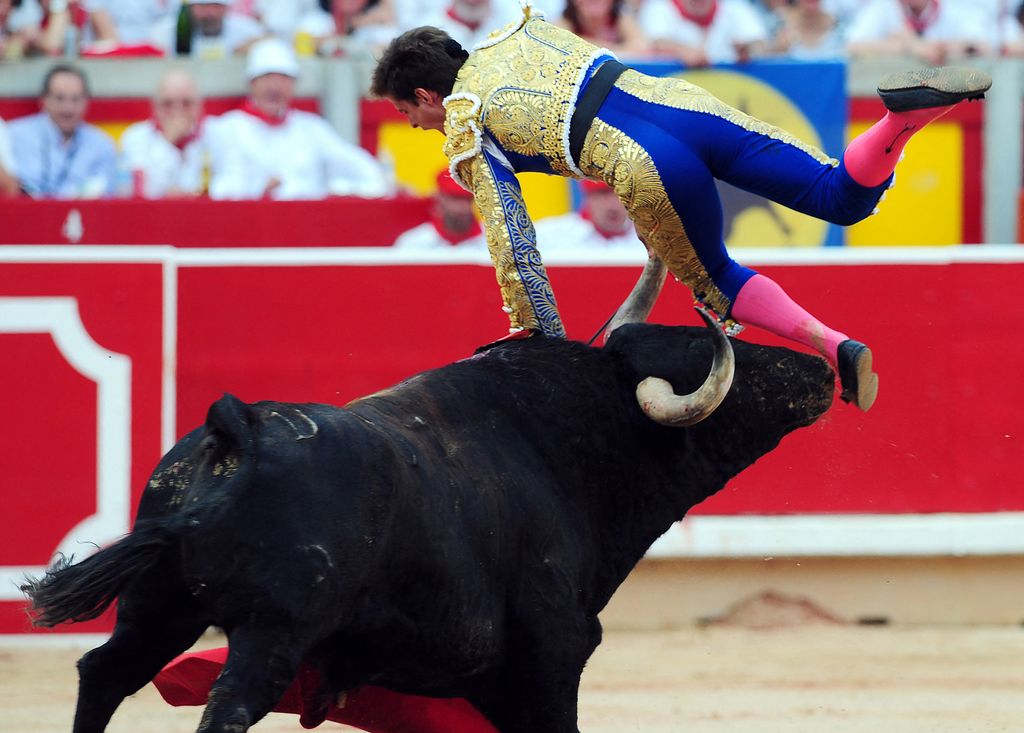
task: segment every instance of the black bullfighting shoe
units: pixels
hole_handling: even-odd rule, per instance
[[[980,70],[963,67],[940,67],[890,73],[879,83],[877,91],[885,107],[892,112],[901,112],[953,105],[962,101],[982,99],[991,86],[992,82],[990,75]]]
[[[876,398],[878,387],[878,377],[872,370],[872,352],[865,344],[848,338],[839,344],[837,356],[839,375],[842,389],[840,397],[843,401],[854,404],[863,411],[869,410]]]

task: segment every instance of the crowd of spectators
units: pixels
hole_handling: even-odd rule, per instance
[[[342,139],[322,117],[291,108],[300,56],[373,56],[402,30],[419,25],[441,26],[467,49],[519,14],[516,0],[0,0],[0,61],[34,56],[61,57],[46,77],[38,113],[0,124],[0,195],[70,198],[131,195],[151,198],[208,194],[214,198],[319,198],[334,194],[380,196],[392,191],[388,175],[371,155]],[[1024,56],[1024,0],[532,0],[550,20],[628,59],[666,59],[696,67],[774,57],[820,60],[903,54],[933,65],[970,56]],[[107,134],[85,122],[89,101],[88,79],[74,63],[76,57],[141,56],[211,58],[246,55],[247,98],[240,108],[217,117],[205,116],[195,80],[179,68],[167,71],[154,94],[151,118],[128,127],[116,145]],[[566,242],[579,233],[603,244],[634,238],[624,218],[616,224],[611,192],[583,188],[581,211],[542,227],[541,238]],[[433,218],[406,246],[421,247],[429,241],[461,246],[483,241],[466,216],[469,200],[440,179]]]
[[[965,55],[1024,55],[1021,0],[532,0],[551,20],[625,57],[668,57],[695,66],[775,55],[814,59],[887,53],[912,54],[930,62]],[[0,0],[0,56],[144,54],[212,58],[245,53],[253,42],[269,34],[284,39],[301,55],[372,54],[404,29],[426,24],[442,27],[465,46],[472,45],[519,13],[517,0],[185,0]]]

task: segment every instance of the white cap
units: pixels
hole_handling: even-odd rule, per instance
[[[297,60],[290,46],[280,39],[271,37],[259,41],[252,45],[248,53],[246,69],[246,76],[249,81],[269,73],[277,73],[297,78],[300,70]]]

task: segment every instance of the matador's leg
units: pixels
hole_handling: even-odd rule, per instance
[[[840,354],[840,344],[860,345],[823,324],[797,305],[775,282],[735,262],[726,251],[722,237],[722,209],[714,183],[715,171],[729,162],[728,147],[736,141],[722,140],[723,135],[743,138],[753,134],[769,151],[779,167],[789,170],[778,190],[785,203],[816,201],[812,195],[825,177],[827,189],[851,188],[856,195],[850,208],[861,216],[871,209],[882,191],[869,191],[845,176],[828,176],[835,170],[829,161],[779,135],[778,140],[761,131],[746,131],[735,122],[713,114],[680,108],[694,99],[675,99],[679,107],[667,106],[668,96],[658,104],[643,103],[637,95],[649,93],[645,76],[626,73],[619,82],[634,93],[613,89],[590,130],[580,165],[589,174],[599,176],[616,189],[637,225],[638,234],[656,251],[676,277],[692,288],[694,295],[724,317],[733,317],[806,345],[825,355],[844,377],[843,399],[854,400],[865,410],[873,402],[876,379],[870,371],[870,354],[865,347],[847,359]],[[671,91],[687,94],[717,110],[720,102],[682,82],[667,85]],[[843,198],[819,193],[812,214],[825,212],[828,202]],[[863,391],[857,379],[864,377]]]

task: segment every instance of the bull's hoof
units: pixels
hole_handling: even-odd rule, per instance
[[[878,84],[878,94],[887,109],[894,112],[904,112],[921,109],[950,106],[965,100],[981,100],[992,84],[990,75],[980,70],[963,67],[942,67],[891,73]]]
[[[864,344],[850,338],[840,343],[838,350],[838,370],[842,388],[841,399],[848,403],[852,403],[865,412],[872,406],[877,396],[878,384],[878,377],[872,370],[872,351]]]

